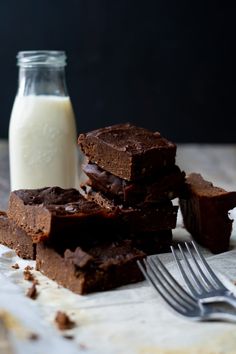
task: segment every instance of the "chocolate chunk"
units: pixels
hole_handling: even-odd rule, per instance
[[[64,257],[66,261],[72,262],[72,263],[80,268],[83,268],[87,266],[92,263],[93,258],[92,256],[85,252],[79,247],[77,247],[74,252],[71,251],[67,249],[64,254]]]

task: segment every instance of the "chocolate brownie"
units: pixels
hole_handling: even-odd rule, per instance
[[[117,203],[125,205],[136,205],[142,203],[156,203],[164,200],[177,198],[181,194],[185,179],[185,173],[180,171],[179,166],[174,166],[170,168],[163,169],[156,175],[150,178],[147,178],[141,181],[135,182],[130,182],[120,178],[100,168],[97,164],[88,163],[82,169],[89,178],[87,185],[91,186],[93,190],[102,192],[106,196],[112,199]]]
[[[62,254],[58,253],[55,249],[47,247],[44,243],[37,244],[36,268],[45,275],[53,280],[57,281],[61,285],[79,294],[85,294],[97,291],[102,291],[112,289],[127,284],[137,282],[143,279],[142,275],[137,266],[137,261],[145,257],[145,253],[134,248],[131,241],[123,241],[116,243],[105,244],[85,250],[79,247],[72,251],[68,249]]]
[[[99,206],[97,203],[87,200],[75,190],[64,190],[58,187],[35,190],[20,190],[12,192],[10,196],[8,212],[8,216],[14,220],[19,226],[24,228],[31,237],[34,243],[40,242],[49,239],[52,244],[59,244],[63,247],[74,247],[78,245],[93,244],[95,240],[111,239],[117,231],[123,231],[124,235],[131,232],[146,232],[162,230],[174,228],[176,224],[177,207],[174,207],[170,201],[160,206],[156,205],[151,208],[121,208],[115,207],[111,209]]]
[[[35,246],[25,230],[16,225],[16,223],[8,218],[5,212],[0,211],[0,243],[10,248],[15,250],[16,254],[20,257],[24,259],[35,259],[36,254],[35,251]]]
[[[160,231],[147,233],[143,233],[131,234],[127,237],[131,240],[134,247],[144,252],[148,255],[150,255],[168,252],[170,251],[170,247],[172,243],[172,230],[162,230]]]
[[[161,136],[159,132],[153,132],[143,128],[135,126],[128,124],[120,124],[107,127],[92,131],[86,134],[79,134],[78,143],[85,154],[90,161],[97,164],[101,168],[123,179],[130,181],[138,180],[151,175],[164,167],[175,165],[176,145]]]
[[[86,196],[89,200],[94,202],[99,205],[104,209],[110,210],[116,213],[116,217],[117,227],[125,232],[153,232],[161,230],[173,229],[176,227],[176,223],[178,208],[178,206],[174,206],[171,201],[168,200],[162,203],[149,205],[145,205],[134,207],[133,206],[125,207],[122,205],[115,204],[113,201],[107,198],[101,193],[90,190]]]
[[[236,206],[236,192],[228,192],[221,188],[214,186],[211,182],[204,180],[200,174],[192,173],[187,177],[186,184],[186,193],[179,201],[185,227],[197,242],[207,248],[214,253],[218,253],[226,251],[229,249],[229,242],[232,229],[232,220],[229,219],[228,212]]]
[[[62,189],[58,187],[45,188],[32,190],[18,190],[10,193],[9,204],[7,213],[9,218],[15,221],[19,226],[24,228],[31,236],[34,243],[42,241],[50,237],[55,237],[59,243],[62,236],[65,239],[70,237],[74,238],[76,233],[77,241],[88,233],[94,232],[97,228],[101,227],[106,229],[106,226],[110,225],[111,220],[114,216],[114,212],[103,209],[95,203],[87,201],[76,189]]]

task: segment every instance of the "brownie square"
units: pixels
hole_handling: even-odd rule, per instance
[[[236,192],[228,192],[221,188],[214,186],[211,182],[204,180],[200,174],[192,173],[187,177],[186,184],[186,194],[180,198],[179,202],[185,227],[197,242],[207,248],[214,253],[218,253],[226,251],[229,249],[229,243],[232,230],[232,220],[229,219],[228,212],[236,206]]]
[[[137,261],[145,257],[145,253],[134,248],[130,241],[124,240],[124,241],[96,246],[85,250],[79,247],[72,251],[68,249],[62,255],[56,250],[47,246],[42,243],[37,244],[36,269],[59,284],[81,295],[97,291],[103,291],[115,288],[124,285],[140,281],[143,279],[142,275],[137,265]]]
[[[45,188],[30,190],[18,190],[10,193],[9,204],[7,213],[9,218],[15,221],[17,225],[25,229],[32,238],[34,243],[40,242],[48,238],[53,239],[57,242],[72,241],[78,242],[79,240],[88,238],[87,234],[92,234],[98,236],[97,229],[103,230],[113,225],[111,221],[114,216],[114,212],[103,209],[98,205],[92,202],[87,201],[76,189],[62,189],[58,187]]]
[[[12,220],[8,218],[5,212],[0,211],[0,243],[14,250],[18,256],[24,259],[35,259],[36,253],[36,248],[31,239],[25,230],[21,228]]]
[[[176,145],[161,136],[159,132],[153,132],[127,123],[107,127],[92,131],[88,133],[79,135],[78,142],[82,150],[90,161],[97,164],[101,168],[123,179],[130,181],[138,180],[157,172],[161,168],[174,165],[176,152]]]
[[[82,169],[89,178],[85,185],[81,187],[86,189],[86,185],[90,186],[94,191],[98,191],[104,194],[108,198],[112,199],[116,203],[124,205],[133,205],[153,203],[158,203],[176,198],[181,194],[185,180],[185,173],[180,170],[178,166],[163,169],[157,174],[151,177],[143,179],[144,180],[133,182],[127,181],[116,176],[102,169],[97,164],[87,163]]]

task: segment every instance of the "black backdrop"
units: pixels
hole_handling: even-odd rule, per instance
[[[153,129],[161,131],[163,135],[177,142],[235,142],[236,114],[235,93],[236,37],[236,5],[229,5],[225,2],[211,1],[196,2],[188,1],[148,0],[144,1],[116,0],[34,0],[1,0],[0,5],[0,55],[1,73],[0,96],[0,137],[7,137],[10,113],[17,86],[17,70],[15,56],[19,50],[50,49],[65,50],[68,56],[67,83],[76,115],[78,132],[88,130],[115,123],[128,121]]]

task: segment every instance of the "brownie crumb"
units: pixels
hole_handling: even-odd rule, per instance
[[[64,338],[69,340],[73,340],[74,338],[74,336],[72,335],[63,335]]]
[[[37,298],[38,294],[36,286],[37,285],[33,283],[33,284],[28,290],[26,294],[26,296],[34,300],[35,299]]]
[[[33,267],[28,265],[23,269],[27,271],[33,270]]]
[[[69,317],[66,313],[59,311],[58,311],[55,318],[55,321],[57,325],[60,330],[65,330],[73,328],[75,324]]]
[[[38,334],[34,333],[30,333],[29,337],[29,341],[30,340],[34,341],[39,339],[39,338]]]
[[[34,275],[30,272],[31,271],[27,269],[26,271],[25,269],[23,275],[24,273],[24,279],[28,281],[32,281],[32,283],[35,279]]]
[[[15,269],[19,269],[20,268],[18,263],[14,263],[16,264],[12,265],[12,268]]]
[[[81,348],[79,349],[86,350],[87,348],[87,346],[85,344],[81,343],[80,343],[79,347]]]
[[[39,285],[39,281],[35,278],[33,280],[33,284],[38,285]]]

